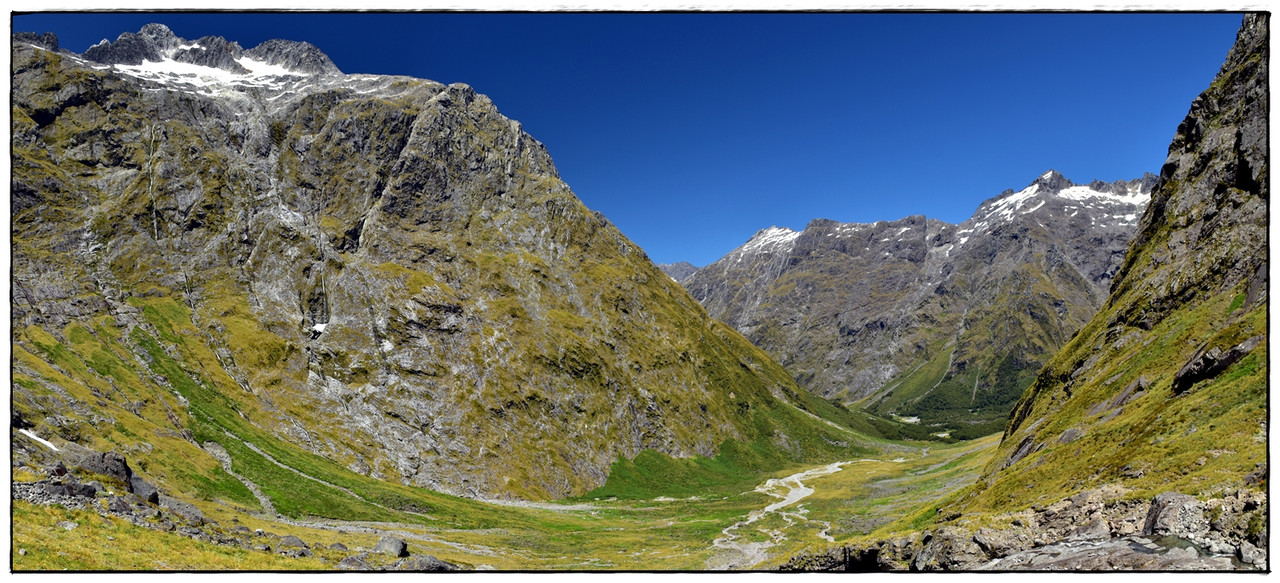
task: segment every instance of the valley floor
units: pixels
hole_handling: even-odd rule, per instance
[[[582,499],[551,503],[503,503],[495,510],[506,517],[497,528],[447,528],[419,524],[266,518],[214,503],[201,506],[204,516],[219,526],[205,525],[206,532],[243,526],[262,541],[257,546],[279,547],[279,538],[290,534],[307,542],[313,551],[310,557],[296,557],[202,542],[171,532],[151,530],[94,511],[14,501],[13,570],[73,569],[78,570],[151,569],[332,569],[343,558],[372,550],[380,537],[389,534],[405,540],[414,555],[431,555],[466,568],[509,570],[700,570],[765,568],[796,553],[861,541],[925,524],[937,515],[935,502],[971,483],[993,452],[999,436],[944,447],[894,446],[875,458],[861,458],[781,471],[754,489],[734,494],[676,499],[664,497],[644,500]],[[393,561],[371,553],[365,557],[372,567]],[[89,550],[108,545],[119,552],[102,553]],[[338,542],[350,550],[329,549]]]

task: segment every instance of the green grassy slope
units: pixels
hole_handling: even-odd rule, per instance
[[[1249,15],[1217,79],[1195,102],[1174,139],[1156,191],[1103,310],[1050,361],[1014,408],[1000,447],[981,479],[955,507],[960,510],[1016,510],[1108,483],[1118,483],[1138,498],[1169,490],[1204,495],[1239,487],[1264,488],[1267,457],[1268,292],[1267,279],[1268,208],[1267,105],[1267,15]],[[1222,365],[1205,364],[1215,350]]]

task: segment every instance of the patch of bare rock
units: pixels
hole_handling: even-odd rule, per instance
[[[1175,492],[1162,493],[1149,500],[1126,499],[1119,487],[1101,487],[1049,505],[999,517],[989,522],[1004,526],[971,528],[955,515],[935,529],[857,546],[834,547],[823,552],[796,556],[780,567],[784,570],[908,571],[948,570],[1042,571],[1111,570],[1201,570],[1218,571],[1267,569],[1267,498],[1264,492],[1243,489],[1226,491],[1206,500]]]

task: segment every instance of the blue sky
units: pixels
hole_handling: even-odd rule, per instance
[[[937,14],[50,14],[13,16],[13,30],[57,33],[63,47],[76,52],[152,21],[164,23],[185,39],[218,34],[249,48],[268,38],[303,39],[319,46],[347,73],[401,74],[472,85],[547,146],[563,178],[589,207],[602,212],[658,262],[710,263],[770,225],[802,229],[813,217],[865,223],[921,214],[951,222],[963,221],[985,200],[1008,188],[1019,189],[1052,167],[1076,182],[1127,179],[1159,171],[1177,125],[1220,67],[1241,23],[1239,14]]]

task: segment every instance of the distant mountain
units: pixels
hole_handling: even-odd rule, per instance
[[[698,271],[699,268],[687,262],[681,262],[666,264],[659,264],[656,266],[670,277],[678,282],[682,281]]]
[[[998,431],[1011,407],[1042,365],[1101,305],[1157,178],[1151,175],[1125,182],[1076,184],[1049,170],[1019,192],[1007,191],[981,204],[971,218],[958,226],[921,216],[864,224],[815,219],[802,231],[773,227],[758,232],[748,242],[682,282],[712,315],[731,325],[783,363],[802,386],[819,395],[859,404],[883,415],[894,415],[937,427],[937,432],[965,436]]]

